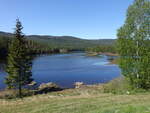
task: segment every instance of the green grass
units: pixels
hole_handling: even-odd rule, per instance
[[[22,100],[21,99],[5,100],[4,99],[0,100],[0,113],[150,113],[150,93],[136,94],[128,95],[122,94],[124,95],[118,95],[106,93],[88,93],[88,91],[87,90],[83,91],[79,89],[80,90],[68,90],[55,93],[51,93],[43,95],[38,95],[30,97],[27,97]],[[72,95],[69,93],[73,93]],[[77,92],[79,93],[74,93]]]
[[[138,90],[138,91],[130,89],[127,84],[129,84],[123,78],[119,78],[114,80],[113,80],[106,84],[96,85],[92,85],[82,86],[81,88],[77,89],[68,89],[56,92],[52,92],[47,94],[37,95],[32,96],[23,98],[22,100],[17,98],[11,99],[0,99],[0,113],[150,113],[150,92],[148,91]],[[4,93],[3,91],[2,94]],[[129,92],[131,93],[126,93]]]

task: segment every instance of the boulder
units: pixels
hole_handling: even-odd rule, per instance
[[[74,86],[75,84],[75,88],[80,88],[85,84],[82,82],[75,82]]]
[[[54,83],[50,82],[48,83],[42,83],[38,88],[38,93],[45,93],[53,91],[58,91],[62,89],[57,85]]]
[[[34,81],[33,81],[29,84],[27,85],[29,86],[35,86],[37,83]]]
[[[60,49],[59,52],[62,53],[68,53],[68,50],[66,49]]]

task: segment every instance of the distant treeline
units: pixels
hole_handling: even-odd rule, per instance
[[[52,53],[56,53],[63,52],[72,51],[70,50],[69,49],[64,47],[64,48],[61,49],[56,47],[51,47],[47,45],[46,45],[43,43],[37,42],[39,41],[31,40],[27,39],[26,42],[27,47],[28,45],[29,50],[28,50],[31,55],[38,54]],[[0,58],[6,58],[8,51],[8,47],[10,43],[12,38],[11,37],[1,36],[0,37]]]
[[[88,40],[76,38],[77,37],[67,36],[45,36],[35,35],[31,35],[29,36],[25,36],[26,38],[26,42],[29,49],[31,55],[33,54],[37,54],[54,53],[60,53],[72,51],[83,51],[87,50],[101,52],[115,52],[114,46],[115,40],[111,39],[92,40]],[[13,34],[4,32],[0,32],[0,58],[6,58],[8,52],[8,48],[9,44],[10,43],[12,38],[13,38]]]
[[[87,49],[88,52],[98,52],[96,53],[100,52],[104,53],[105,52],[113,53],[117,53],[115,45],[99,45],[99,46],[88,48]]]

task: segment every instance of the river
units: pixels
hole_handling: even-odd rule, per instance
[[[116,65],[112,64],[111,66],[109,63],[109,61],[107,56],[86,56],[86,54],[84,53],[80,53],[79,51],[79,53],[59,54],[48,55],[44,55],[37,57],[33,60],[32,72],[34,80],[39,84],[43,83],[52,82],[56,83],[57,84],[62,87],[67,88],[72,88],[75,81],[76,82],[83,82],[86,84],[92,84],[105,83],[111,80],[120,76],[121,74],[120,68]],[[5,86],[4,82],[3,82],[6,75],[7,75],[3,68],[0,68],[0,89],[4,88]]]

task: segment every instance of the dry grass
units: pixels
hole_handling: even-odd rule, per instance
[[[110,92],[115,90],[119,92],[123,90],[124,86],[121,85],[122,81],[122,79],[117,79],[112,81],[107,84],[98,85],[94,85],[82,86],[81,88],[77,89],[67,89],[62,91],[47,93],[49,94],[44,94],[27,97],[26,97],[22,99],[13,99],[9,100],[1,99],[0,102],[0,113],[150,113],[150,92],[144,93],[129,94],[125,93],[118,93],[114,94],[113,92]],[[107,94],[103,92],[108,91]]]
[[[150,113],[150,95],[148,94],[128,95],[118,95],[101,93],[97,94],[92,94],[88,93],[88,95],[83,94],[70,96],[66,95],[57,95],[57,96],[50,93],[51,94],[39,95],[31,97],[27,97],[22,100],[18,99],[14,100],[0,100],[0,113]],[[70,92],[69,90],[68,95]],[[60,93],[63,91],[59,92]]]

